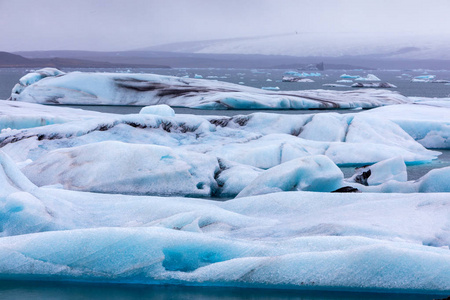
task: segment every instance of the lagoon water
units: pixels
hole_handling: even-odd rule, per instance
[[[17,281],[0,281],[0,299],[8,300],[13,299],[54,300],[58,299],[77,300],[139,300],[143,299],[156,300],[238,300],[246,299],[257,300],[358,300],[423,300],[442,299],[447,295],[421,294],[400,294],[348,292],[315,291],[259,289],[250,289],[226,287],[196,287],[145,285],[96,284],[65,282],[39,282]]]
[[[237,300],[246,299],[263,300],[288,299],[319,300],[368,299],[399,300],[440,299],[450,295],[437,295],[423,294],[419,295],[403,294],[361,293],[313,291],[299,291],[229,288],[166,286],[155,286],[104,284],[95,284],[52,282],[0,281],[0,299],[31,299],[35,300],[46,299],[153,299],[163,300],[168,299],[197,299]],[[328,71],[320,72],[324,75],[320,77],[313,77],[314,83],[292,83],[278,82],[286,70],[261,70],[215,69],[131,69],[130,72],[143,73],[154,73],[166,75],[188,75],[192,78],[196,74],[202,75],[205,79],[209,76],[218,76],[210,80],[220,80],[234,83],[243,82],[247,85],[259,88],[263,86],[277,86],[282,90],[327,89],[348,90],[353,88],[323,88],[322,84],[336,82],[341,74],[364,75],[372,72],[383,80],[398,86],[397,91],[406,96],[433,97],[445,97],[450,96],[450,85],[434,83],[411,83],[408,77],[397,78],[402,74],[406,73],[415,76],[423,74],[423,71]],[[30,71],[25,69],[0,69],[0,99],[8,99],[12,88],[20,78]],[[450,166],[450,150],[443,150],[439,159],[429,164],[408,166],[408,180],[416,180],[432,169]],[[138,113],[141,107],[125,106],[118,107],[112,106],[71,106],[81,108],[113,113]],[[175,108],[176,113],[183,114],[224,115],[248,114],[256,111],[218,111]],[[429,74],[437,75],[436,79],[450,79],[450,71],[429,71]],[[292,114],[305,113],[330,112],[309,110],[299,111],[290,110],[288,111],[264,111],[272,113],[288,113]],[[94,69],[80,69],[80,71],[119,72],[128,72],[128,70]],[[351,176],[355,168],[342,168],[346,178]],[[355,111],[336,110],[336,112],[343,113]],[[67,69],[63,71],[74,71]]]

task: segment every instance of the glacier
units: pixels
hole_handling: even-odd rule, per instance
[[[224,82],[199,79],[184,78],[151,74],[134,74],[98,73],[80,72],[60,73],[43,77],[38,71],[26,75],[22,78],[13,90],[10,99],[14,101],[21,101],[48,104],[77,104],[116,105],[145,105],[166,104],[172,106],[186,107],[204,109],[285,109],[369,108],[393,104],[409,103],[409,99],[397,93],[383,90],[330,91],[322,90],[296,91],[275,91],[258,89]]]

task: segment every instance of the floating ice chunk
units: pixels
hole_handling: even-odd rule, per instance
[[[266,90],[279,90],[281,89],[277,86],[275,87],[261,87],[261,89]]]
[[[216,189],[215,173],[219,168],[217,158],[202,154],[184,151],[178,153],[167,147],[152,145],[140,145],[109,141],[94,143],[78,147],[52,151],[26,166],[23,171],[34,183],[40,186],[60,183],[67,189],[85,191],[112,193],[141,194],[210,196],[212,191]]]
[[[336,87],[343,88],[349,87],[351,86],[346,85],[331,83],[327,83],[329,84],[322,84],[322,86],[327,87]]]
[[[357,81],[380,81],[382,80],[373,74],[369,74],[365,77],[358,77],[353,80]]]
[[[419,83],[428,83],[432,81],[429,79],[424,79],[414,78],[410,80],[412,81],[410,82]]]
[[[202,75],[196,74],[195,73],[194,78],[198,79],[202,79],[204,77]]]
[[[383,183],[387,181],[392,180],[403,182],[407,182],[407,173],[406,166],[402,157],[395,157],[390,159],[382,161],[371,166],[369,168],[371,171],[371,175],[368,179],[368,185],[377,185]]]
[[[239,193],[237,197],[243,197],[285,191],[294,191],[298,190],[328,192],[332,191],[342,186],[343,175],[340,169],[326,156],[320,155],[318,156],[310,156],[292,160],[274,167],[262,173]]]
[[[351,87],[356,88],[396,88],[398,87],[394,85],[386,82],[380,83],[363,83],[359,82],[351,85]]]
[[[170,106],[163,104],[159,105],[155,105],[143,107],[140,111],[139,114],[149,114],[163,116],[170,117],[175,115],[175,112]]]
[[[338,80],[335,82],[340,83],[352,83],[353,81],[354,80],[345,79],[341,79],[343,80]]]
[[[418,75],[420,76],[415,76],[414,79],[426,79],[431,80],[436,78],[436,75]]]
[[[427,193],[440,192],[450,193],[450,166],[445,168],[435,169],[429,172],[418,180],[418,191]]]
[[[362,78],[358,75],[353,75],[343,74],[339,77],[342,78],[346,78],[351,79]]]
[[[399,156],[382,161],[367,167],[357,169],[358,171],[350,180],[366,185],[372,186],[373,185],[378,185],[388,181],[393,180],[401,182],[407,182],[407,173],[406,166],[402,157]]]
[[[360,107],[369,108],[384,105],[403,103],[409,102],[408,98],[389,91],[332,91],[328,90],[277,92],[242,86],[244,82],[240,80],[239,85],[217,81],[209,81],[150,74],[85,73],[73,72],[61,76],[49,77],[28,86],[22,90],[15,87],[10,100],[55,104],[138,105],[167,104],[171,106],[178,106],[208,109],[282,109],[335,108],[351,108]]]

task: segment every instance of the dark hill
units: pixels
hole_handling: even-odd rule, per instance
[[[117,63],[99,61],[83,60],[85,59],[67,58],[56,57],[50,58],[26,58],[22,56],[6,52],[0,52],[0,68],[25,67],[35,67],[76,68],[129,68],[133,67],[152,68],[170,68],[169,66],[153,64],[139,64]]]

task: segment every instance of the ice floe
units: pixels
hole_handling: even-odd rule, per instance
[[[392,104],[409,103],[408,98],[396,93],[382,90],[350,91],[326,91],[322,90],[310,91],[266,91],[250,87],[245,87],[230,83],[216,81],[184,78],[150,74],[85,73],[79,72],[72,72],[38,79],[37,75],[33,75],[36,80],[33,84],[29,79],[19,88],[15,88],[11,96],[11,100],[52,104],[143,105],[166,104],[172,106],[177,106],[208,109],[297,109],[320,108],[353,108],[358,107],[369,108]]]

